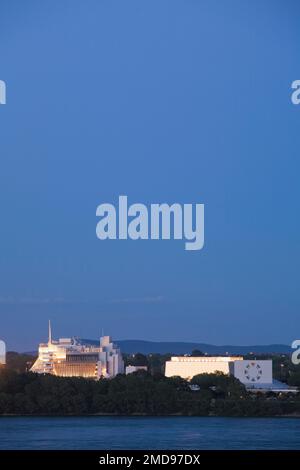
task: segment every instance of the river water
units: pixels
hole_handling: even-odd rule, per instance
[[[272,449],[300,449],[300,419],[294,418],[227,418],[185,417],[0,417],[0,449],[95,449],[99,450],[128,449]]]

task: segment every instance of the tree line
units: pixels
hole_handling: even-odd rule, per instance
[[[160,373],[152,375],[143,371],[128,375],[119,375],[112,379],[102,379],[98,382],[90,379],[57,377],[50,375],[41,375],[25,372],[20,373],[13,370],[3,369],[0,373],[0,415],[72,415],[103,414],[126,415],[150,415],[154,416],[173,415],[198,416],[270,416],[296,413],[300,413],[300,397],[291,396],[275,397],[271,394],[267,395],[254,395],[246,391],[245,387],[234,377],[221,374],[202,374],[194,377],[190,383],[179,377],[167,378]],[[195,390],[191,390],[191,385],[196,385]]]

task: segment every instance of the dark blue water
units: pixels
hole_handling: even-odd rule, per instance
[[[50,418],[2,417],[0,421],[0,449],[121,449],[291,449],[300,449],[300,420],[295,418],[237,418],[167,417],[163,418],[141,417],[84,417]]]

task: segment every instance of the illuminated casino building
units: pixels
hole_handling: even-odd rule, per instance
[[[103,378],[111,378],[120,373],[124,373],[124,364],[120,350],[111,340],[110,336],[102,336],[100,339],[99,347],[89,346],[84,345],[74,338],[62,338],[57,341],[52,339],[51,325],[49,321],[49,332],[48,343],[43,343],[39,345],[39,354],[36,361],[31,368],[31,372],[42,374],[50,374],[63,377],[77,377],[92,378],[96,380]]]

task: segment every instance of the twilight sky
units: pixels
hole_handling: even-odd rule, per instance
[[[240,344],[282,342],[289,343],[300,335],[300,293],[299,289],[300,229],[299,141],[300,107],[291,103],[291,82],[300,78],[300,3],[296,0],[113,0],[0,0],[0,78],[7,83],[7,104],[0,107],[0,242],[0,338],[7,342],[8,349],[29,350],[46,338],[48,317],[52,319],[54,335],[98,338],[102,329],[116,339],[174,340]],[[128,195],[129,203],[205,203],[205,248],[200,251],[185,251],[183,241],[101,241],[96,238],[96,207],[103,202],[116,203],[120,194]]]

